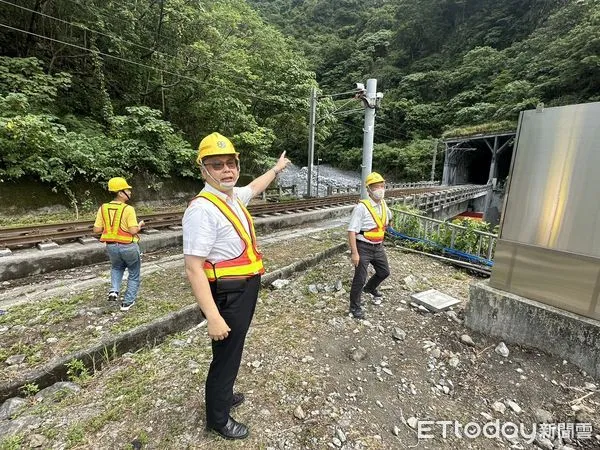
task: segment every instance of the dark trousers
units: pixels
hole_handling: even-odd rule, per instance
[[[358,240],[356,242],[357,248],[360,258],[358,266],[356,266],[350,293],[350,310],[355,311],[361,309],[361,294],[363,290],[371,291],[375,289],[389,276],[390,272],[387,256],[384,249],[383,244],[371,244]],[[368,264],[372,264],[375,270],[375,274],[366,283]]]
[[[254,313],[260,286],[260,274],[244,280],[220,280],[210,285],[216,305],[221,315],[231,330],[227,338],[220,341],[212,341],[212,348],[213,358],[207,375],[205,393],[207,426],[216,428],[224,426],[228,421],[233,395],[233,387],[239,370],[245,339]]]

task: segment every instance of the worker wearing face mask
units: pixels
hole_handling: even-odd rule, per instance
[[[351,261],[355,268],[350,294],[350,312],[353,317],[359,319],[364,319],[365,315],[362,306],[361,296],[362,292],[370,294],[375,305],[380,305],[383,297],[378,287],[390,274],[388,261],[383,245],[385,230],[391,218],[391,212],[384,201],[385,191],[385,180],[379,173],[373,172],[366,177],[366,183],[368,198],[360,201],[353,211],[348,228],[348,239],[351,252]],[[376,273],[367,281],[367,271],[369,264],[373,265]]]
[[[258,296],[261,275],[264,271],[261,254],[258,250],[253,222],[246,206],[253,197],[261,194],[276,177],[290,162],[283,152],[274,167],[244,187],[235,187],[240,174],[239,154],[229,140],[218,133],[212,133],[201,141],[197,160],[206,186],[189,205],[183,217],[183,248],[186,272],[194,294],[207,323],[208,334],[212,341],[213,358],[207,376],[205,389],[206,411],[206,424],[208,429],[227,439],[244,439],[249,435],[248,427],[230,416],[230,410],[244,402],[244,395],[233,390],[240,365],[246,334],[253,316]]]

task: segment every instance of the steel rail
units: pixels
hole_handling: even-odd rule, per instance
[[[0,228],[0,248],[18,248],[51,241],[62,242],[94,235],[92,222],[85,221],[74,221],[51,224],[44,224],[16,227],[6,227]],[[333,207],[355,203],[359,200],[359,194],[342,194],[328,197],[263,204],[253,204],[248,207],[250,213],[254,216],[264,216],[274,214],[289,214],[297,212]],[[140,219],[144,219],[147,229],[152,228],[158,229],[181,224],[183,210],[152,214],[140,214]],[[440,187],[424,187],[422,188],[406,188],[389,190],[386,195],[391,198],[437,191]]]

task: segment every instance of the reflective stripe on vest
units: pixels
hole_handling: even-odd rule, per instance
[[[196,197],[201,197],[206,199],[215,205],[225,216],[232,225],[242,241],[245,247],[242,253],[238,257],[213,264],[209,261],[205,261],[204,266],[205,273],[209,281],[214,281],[218,278],[228,277],[229,278],[246,278],[258,274],[262,274],[265,272],[262,260],[262,256],[256,246],[256,239],[253,221],[249,213],[241,201],[237,200],[249,224],[250,233],[248,233],[237,215],[230,206],[214,194],[207,192],[202,192]]]
[[[371,204],[369,200],[360,200],[365,206],[370,213],[374,220],[376,225],[374,228],[360,233],[368,240],[373,243],[381,243],[384,239],[385,231],[385,227],[387,220],[387,213],[385,204],[382,200],[382,214],[381,218]]]
[[[139,237],[128,232],[121,228],[121,222],[125,208],[130,205],[123,203],[113,203],[112,202],[103,204],[101,208],[104,228],[100,240],[102,242],[112,242],[128,244],[139,241]]]

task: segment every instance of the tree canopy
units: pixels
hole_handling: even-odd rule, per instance
[[[600,100],[600,0],[249,0],[209,0],[201,3],[184,0],[89,0],[25,0],[0,5],[4,21],[0,27],[0,180],[16,180],[27,175],[68,193],[74,178],[103,183],[111,175],[199,176],[193,165],[195,149],[201,137],[216,130],[230,137],[244,156],[244,168],[255,173],[266,166],[283,150],[299,162],[305,160],[310,87],[317,86],[322,95],[318,103],[317,154],[327,163],[358,170],[361,161],[362,123],[361,104],[346,93],[368,78],[378,78],[378,89],[386,94],[376,117],[374,157],[377,169],[403,180],[427,179],[436,139],[459,131],[514,128],[520,111],[541,103],[551,106]]]
[[[183,0],[121,1],[28,0],[12,5],[4,3],[0,6],[6,25],[0,28],[0,100],[4,107],[0,113],[0,179],[12,180],[29,174],[68,193],[70,183],[77,177],[92,181],[106,181],[107,177],[144,172],[165,177],[174,175],[199,176],[194,167],[195,149],[202,136],[216,130],[230,137],[244,157],[244,167],[251,172],[266,167],[283,148],[292,154],[305,150],[308,98],[311,86],[316,86],[315,76],[305,59],[289,45],[279,31],[264,22],[248,4],[241,0],[216,0],[200,3]],[[328,134],[326,122],[320,130],[320,137]],[[325,112],[330,105],[324,102],[320,107]]]
[[[410,154],[415,145],[410,141],[437,137],[454,129],[505,129],[508,123],[515,127],[520,111],[533,108],[542,101],[547,107],[600,100],[600,1],[596,0],[362,0],[250,0],[267,20],[296,39],[296,48],[303,52],[316,72],[318,82],[324,92],[341,92],[368,78],[377,78],[379,90],[385,94],[376,122],[375,142],[394,148],[396,152]],[[324,157],[330,161],[342,160],[351,168],[359,168],[362,117],[345,118],[336,126],[323,147],[334,150]],[[385,158],[381,170],[395,170],[394,158]],[[423,157],[420,175],[424,172],[427,158]]]

